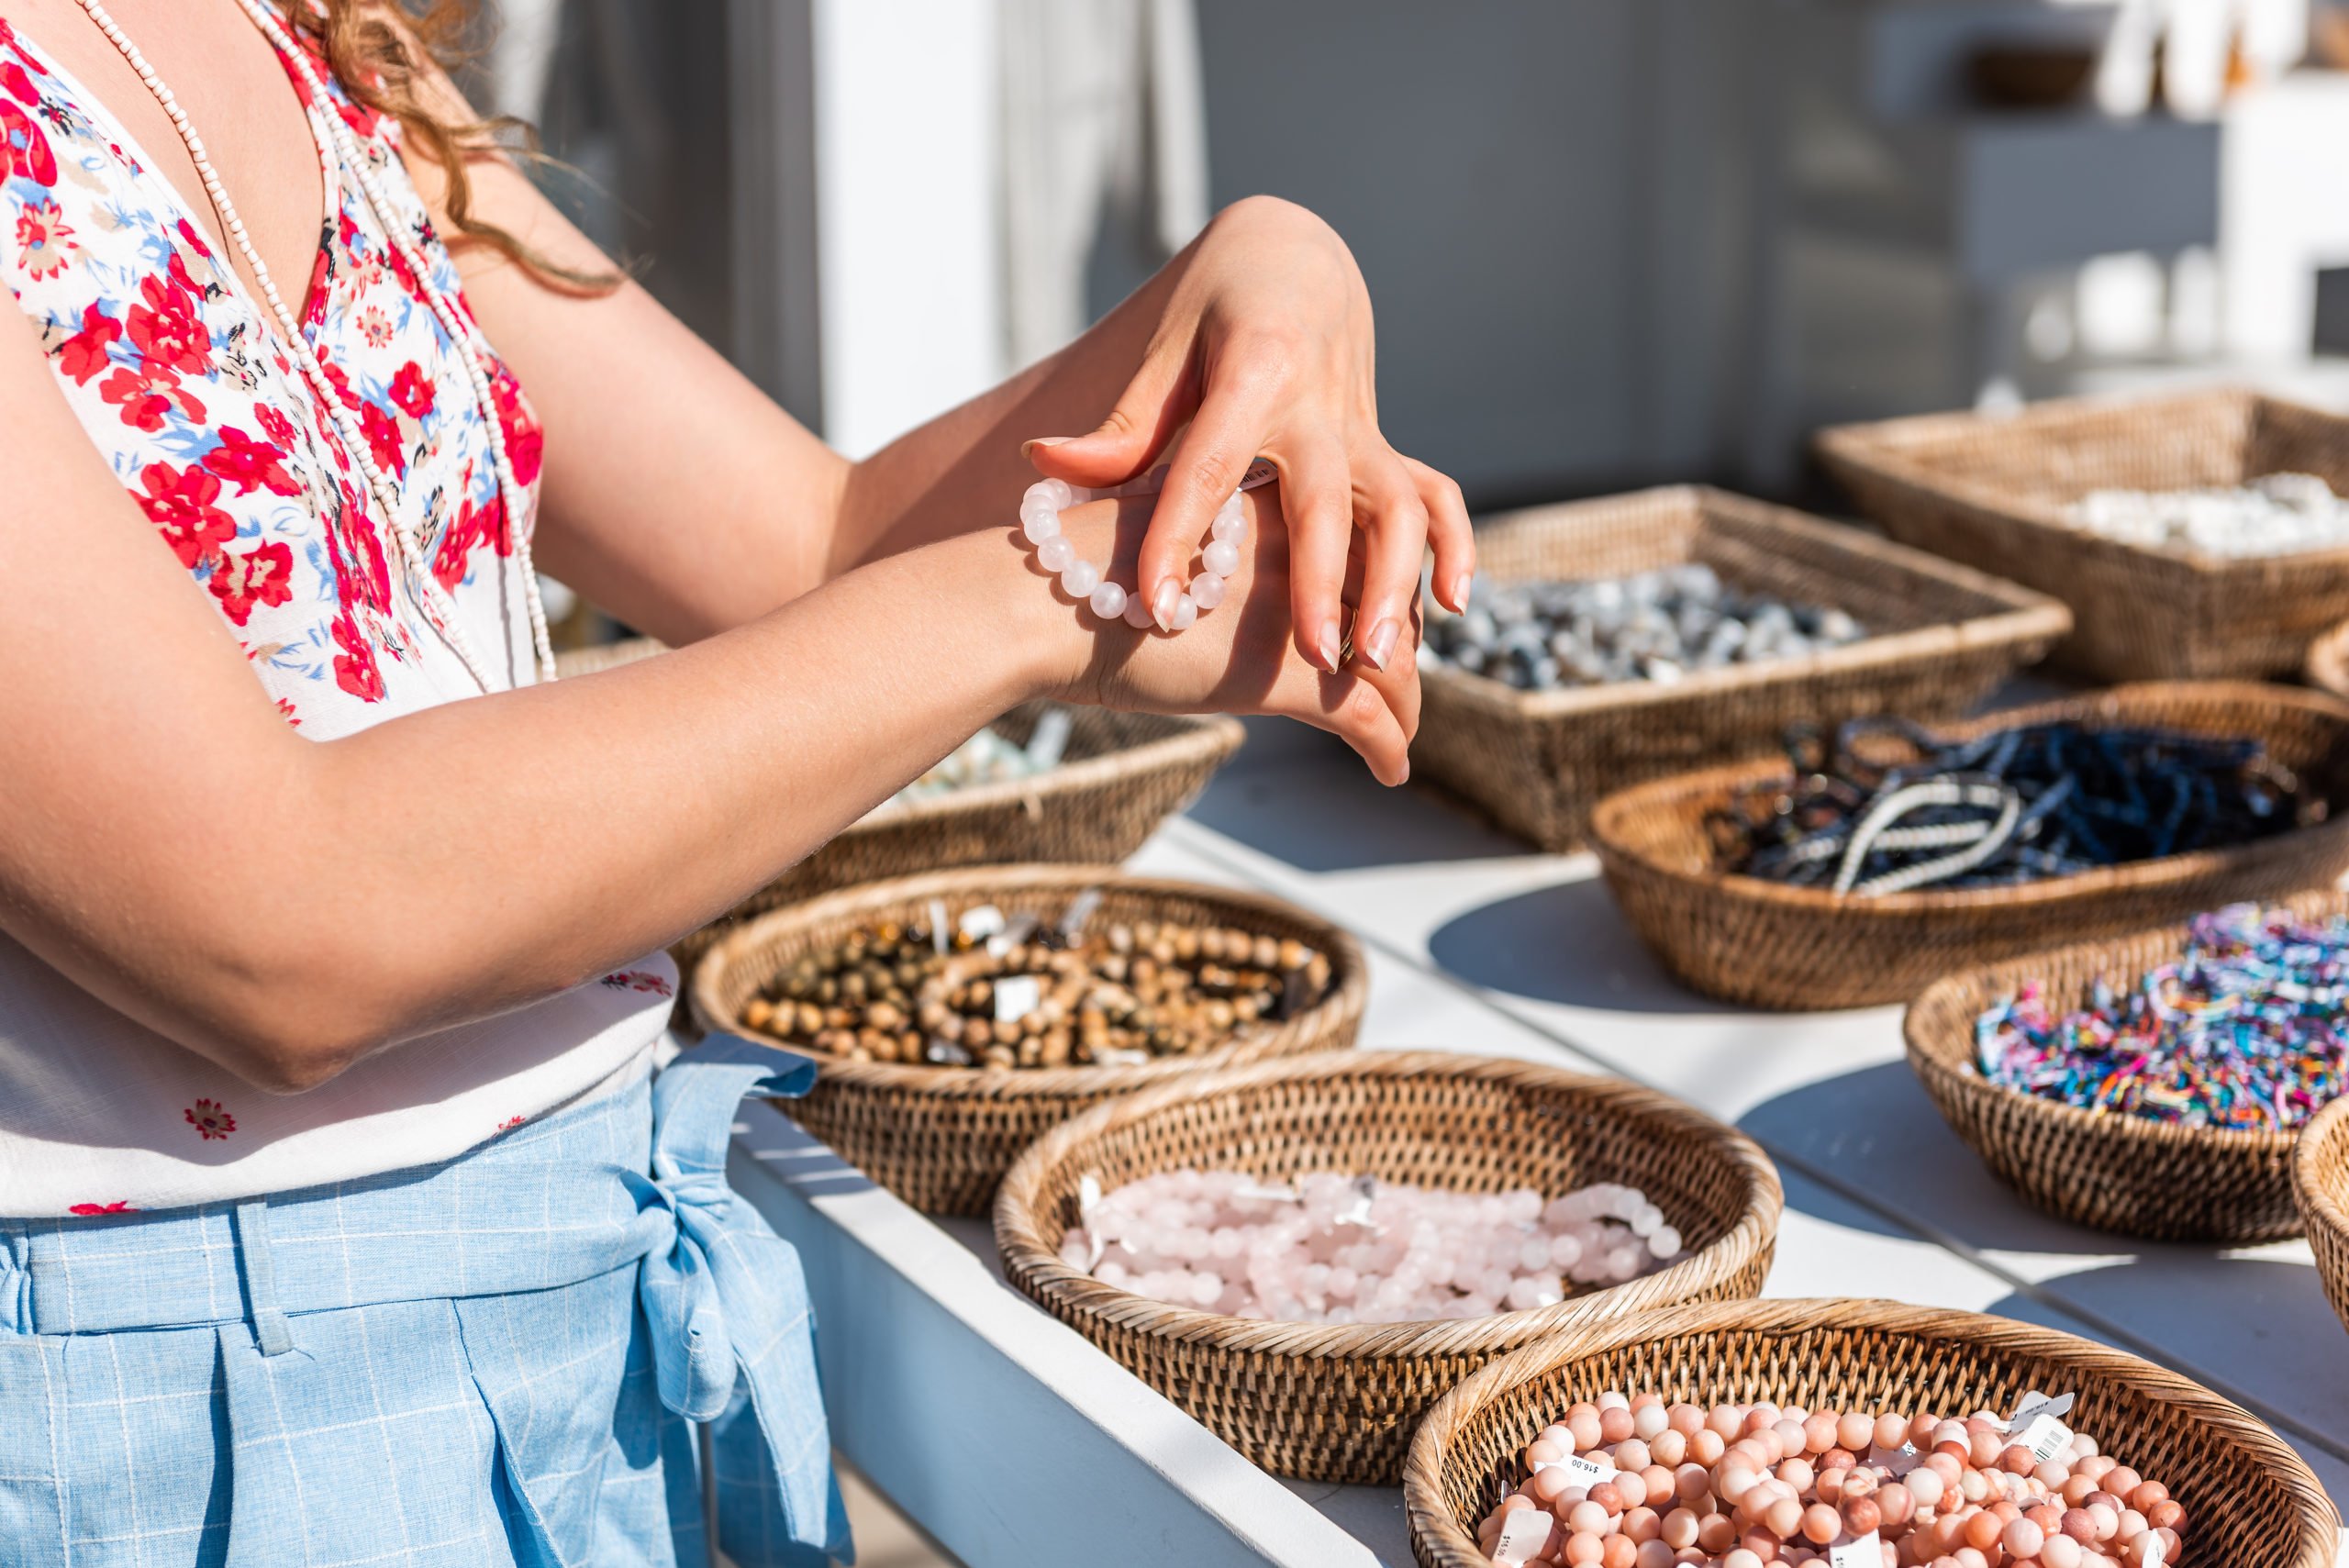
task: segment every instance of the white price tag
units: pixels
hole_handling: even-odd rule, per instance
[[[1921,1462],[1922,1456],[1913,1444],[1903,1444],[1899,1448],[1889,1450],[1872,1444],[1865,1462],[1870,1465],[1883,1467],[1893,1479],[1904,1478]]]
[[[2149,1536],[2138,1568],[2162,1568],[2165,1561],[2165,1544],[2158,1535],[2148,1532]]]
[[[1099,887],[1086,888],[1074,899],[1058,925],[1064,941],[1073,944],[1078,940],[1085,926],[1103,900],[1103,895]]]
[[[1497,1562],[1523,1564],[1547,1543],[1553,1523],[1553,1516],[1546,1510],[1535,1508],[1518,1508],[1507,1515],[1493,1554]]]
[[[974,943],[981,942],[1004,929],[1007,922],[1002,911],[994,905],[983,905],[965,911],[958,923],[959,930]]]
[[[1282,1184],[1262,1184],[1250,1181],[1234,1189],[1232,1195],[1236,1201],[1262,1201],[1296,1202],[1297,1195],[1293,1186]]]
[[[2027,1450],[2042,1464],[2070,1443],[2075,1433],[2058,1418],[2068,1412],[2076,1399],[2071,1393],[2052,1398],[2034,1390],[2027,1394],[2007,1423],[2010,1441]]]
[[[1353,1199],[1336,1217],[1336,1223],[1368,1227],[1372,1225],[1371,1216],[1375,1188],[1375,1179],[1367,1175],[1357,1177],[1353,1186]]]
[[[934,897],[928,902],[928,912],[933,945],[936,953],[942,956],[949,952],[951,938],[946,909],[942,899]]]
[[[1571,1484],[1582,1487],[1586,1492],[1600,1484],[1613,1481],[1620,1472],[1609,1463],[1577,1455],[1570,1454],[1561,1460],[1536,1464],[1533,1468],[1534,1474],[1550,1468],[1564,1468],[1571,1478]]]
[[[1014,975],[998,978],[993,985],[994,1017],[997,1022],[1016,1022],[1036,1010],[1041,999],[1041,981],[1036,975]]]
[[[1093,1211],[1103,1200],[1102,1186],[1097,1174],[1087,1172],[1081,1175],[1078,1195],[1081,1219],[1088,1219]]]
[[[1831,1568],[1883,1568],[1883,1551],[1877,1532],[1871,1530],[1868,1534],[1837,1543],[1830,1548],[1828,1561]]]

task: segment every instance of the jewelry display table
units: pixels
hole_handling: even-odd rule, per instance
[[[1350,927],[1370,952],[1373,984],[1362,1049],[1433,1048],[1531,1059],[1646,1083],[1733,1122],[1769,1150],[1785,1182],[1787,1207],[1766,1295],[1877,1296],[2004,1315],[2097,1339],[2173,1367],[2252,1410],[2292,1444],[2349,1513],[2349,1338],[2327,1306],[2304,1241],[2241,1249],[2156,1245],[2073,1227],[2037,1213],[1998,1185],[1940,1118],[1903,1060],[1898,1006],[1816,1015],[1745,1014],[1695,995],[1670,981],[1621,920],[1588,857],[1534,854],[1415,787],[1384,792],[1337,742],[1292,725],[1254,723],[1249,745],[1186,816],[1172,822],[1134,859],[1134,870],[1267,890]],[[731,1166],[735,1184],[803,1253],[818,1316],[820,1351],[835,1442],[878,1488],[970,1568],[1088,1563],[1410,1565],[1399,1489],[1286,1483],[1265,1475],[1089,1344],[1004,1285],[985,1221],[928,1219],[865,1181],[769,1107],[746,1106]]]

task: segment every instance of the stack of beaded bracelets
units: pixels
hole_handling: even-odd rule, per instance
[[[1108,490],[1087,491],[1055,478],[1041,480],[1025,491],[1019,511],[1021,533],[1034,549],[1037,562],[1072,598],[1085,602],[1104,622],[1121,618],[1136,628],[1149,628],[1153,619],[1150,607],[1137,594],[1106,579],[1101,567],[1076,557],[1074,548],[1062,532],[1060,512],[1091,499],[1150,495],[1158,492],[1168,471],[1163,464],[1143,477]],[[1210,540],[1202,553],[1202,570],[1189,581],[1188,591],[1177,597],[1163,629],[1181,632],[1224,599],[1227,579],[1237,571],[1248,521],[1239,497],[1245,491],[1270,482],[1277,473],[1270,462],[1258,458],[1214,517]]]

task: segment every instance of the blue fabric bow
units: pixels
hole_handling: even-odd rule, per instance
[[[852,1561],[844,1510],[835,1480],[816,1364],[812,1312],[798,1256],[727,1183],[724,1165],[736,1107],[748,1094],[797,1098],[809,1091],[818,1074],[815,1062],[733,1036],[718,1035],[682,1054],[653,1081],[652,1177],[629,1176],[644,1217],[666,1217],[672,1234],[642,1258],[638,1292],[651,1332],[658,1387],[665,1407],[685,1419],[713,1424],[720,1545],[745,1568],[814,1568],[829,1557]],[[772,1524],[779,1516],[786,1533],[777,1540]]]

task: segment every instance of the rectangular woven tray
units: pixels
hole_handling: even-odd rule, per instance
[[[2016,669],[2037,661],[2071,624],[2061,604],[1971,569],[1804,514],[1705,487],[1681,486],[1515,512],[1478,528],[1479,568],[1503,580],[1612,578],[1692,561],[1710,565],[1729,585],[1849,612],[1871,634],[1861,641],[1809,656],[1696,673],[1670,685],[1643,681],[1535,693],[1442,666],[1427,669],[1414,769],[1483,809],[1506,828],[1555,851],[1582,845],[1591,807],[1608,792],[1709,763],[1776,751],[1788,726],[1891,712],[1934,719],[1961,714]]]
[[[1824,464],[1890,537],[2054,595],[2072,607],[2075,632],[2054,654],[2066,668],[2100,680],[2285,676],[2299,672],[2311,639],[2349,616],[2349,547],[2247,560],[2150,548],[2091,535],[2065,523],[2068,505],[2097,488],[2162,491],[2235,484],[2280,471],[2312,473],[2349,495],[2349,419],[2238,388],[2138,401],[2054,401],[2009,417],[1953,413],[1836,428],[1820,433],[1816,447]]]

